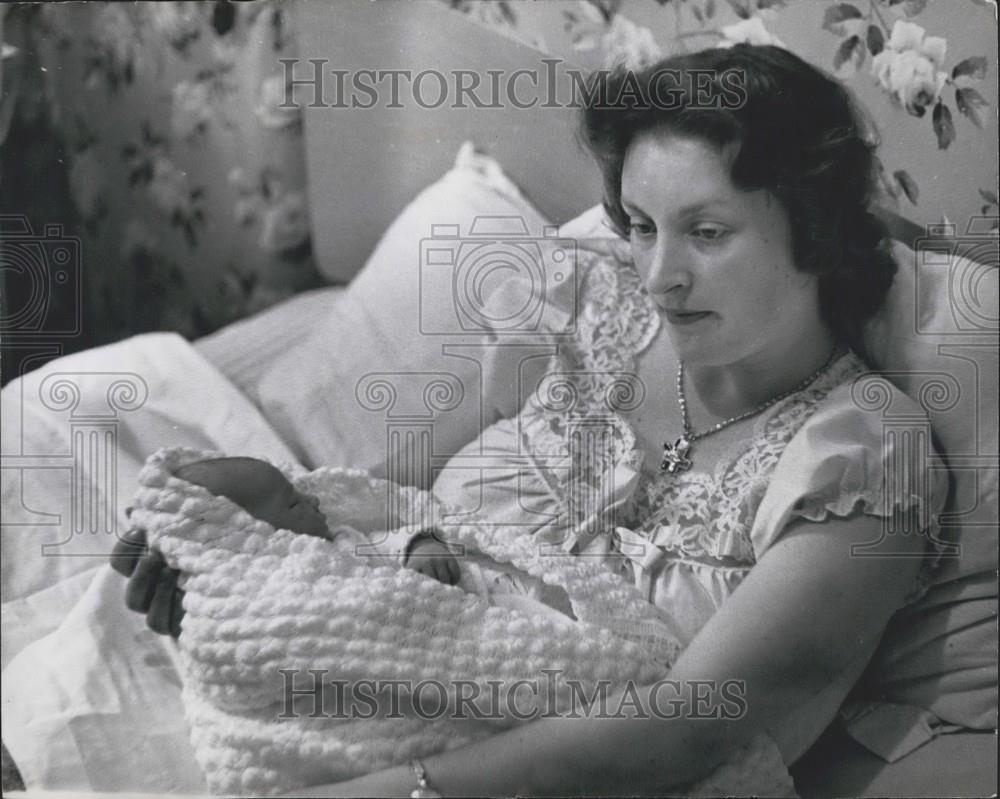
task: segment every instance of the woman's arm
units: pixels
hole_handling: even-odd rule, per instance
[[[759,732],[777,728],[788,714],[821,691],[848,666],[871,655],[889,619],[915,581],[921,559],[902,556],[908,536],[896,534],[882,541],[880,557],[852,557],[850,545],[873,542],[881,536],[884,520],[860,514],[844,520],[832,519],[823,523],[795,522],[762,558],[743,583],[688,646],[668,677],[686,686],[692,681],[744,681],[745,714],[731,721],[692,717],[698,709],[689,701],[679,717],[541,719],[462,748],[428,758],[424,761],[431,784],[445,796],[537,794],[654,794],[704,777]],[[296,792],[300,795],[367,795],[408,796],[416,785],[409,767],[398,767],[351,781]],[[636,692],[649,708],[650,686]]]

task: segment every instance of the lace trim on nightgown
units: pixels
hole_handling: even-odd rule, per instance
[[[607,479],[616,464],[623,463],[640,474],[644,457],[631,426],[619,412],[637,406],[643,399],[634,379],[637,355],[646,349],[659,331],[660,318],[636,271],[626,262],[616,263],[582,254],[580,264],[585,273],[576,339],[564,345],[556,365],[530,402],[523,417],[522,440],[534,455],[570,463],[554,475],[571,526],[581,525],[600,503],[594,496],[608,492]],[[620,511],[619,522],[641,533],[665,524],[674,527],[666,546],[685,557],[751,565],[756,561],[750,538],[753,517],[775,465],[789,440],[834,387],[866,369],[856,355],[841,357],[829,371],[808,388],[794,395],[754,421],[753,433],[743,450],[717,464],[713,473],[691,471],[677,475],[640,476],[635,489]]]
[[[676,535],[667,542],[669,547],[688,557],[706,557],[718,560],[732,558],[751,566],[756,560],[750,534],[758,505],[768,487],[771,475],[788,443],[833,388],[867,370],[856,356],[848,355],[839,359],[829,371],[808,387],[779,404],[769,413],[754,420],[752,435],[733,456],[719,461],[712,473],[691,471],[675,475],[658,474],[651,479],[643,476],[626,510],[626,524],[647,530],[662,525],[676,525]]]
[[[643,453],[637,449],[635,435],[618,412],[641,404],[643,394],[635,379],[635,355],[648,347],[659,329],[659,319],[637,274],[626,261],[616,266],[594,253],[580,252],[578,263],[583,278],[580,288],[581,302],[574,339],[560,343],[560,351],[535,394],[529,399],[520,417],[522,444],[536,457],[554,464],[569,459],[573,467],[549,471],[571,526],[582,524],[595,507],[595,496],[607,492],[607,477],[618,463],[640,470]]]

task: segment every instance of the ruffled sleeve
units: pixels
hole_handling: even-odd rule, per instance
[[[757,559],[779,539],[790,523],[799,518],[820,522],[831,516],[846,517],[858,512],[881,517],[892,516],[895,510],[916,510],[917,528],[901,532],[911,538],[912,557],[926,557],[918,583],[906,601],[911,602],[923,593],[946,545],[940,539],[939,516],[948,492],[948,473],[933,447],[930,422],[919,406],[882,376],[868,374],[834,388],[792,438],[778,461],[751,528],[751,542]],[[887,534],[896,532],[889,527],[874,540],[860,545],[854,554],[877,556]]]

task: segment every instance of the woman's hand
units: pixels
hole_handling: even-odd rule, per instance
[[[458,583],[461,575],[460,568],[452,552],[441,542],[429,535],[425,535],[418,539],[411,545],[405,566],[419,573],[437,580],[448,585],[454,585]]]
[[[160,551],[148,547],[145,530],[133,527],[115,544],[110,559],[110,566],[128,579],[124,602],[129,609],[146,615],[148,627],[156,633],[179,637],[184,610],[182,604],[184,593],[178,586],[179,570],[168,567]],[[130,515],[130,509],[126,509],[126,516]]]

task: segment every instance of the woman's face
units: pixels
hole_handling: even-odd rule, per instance
[[[732,155],[701,139],[655,130],[638,135],[627,150],[622,177],[622,204],[629,216],[631,245],[635,265],[649,293],[661,310],[678,356],[687,362],[713,365],[766,363],[769,359],[788,351],[789,344],[815,333],[820,325],[816,277],[797,271],[793,262],[789,217],[780,203],[765,190],[746,192],[733,185],[730,175]]]

